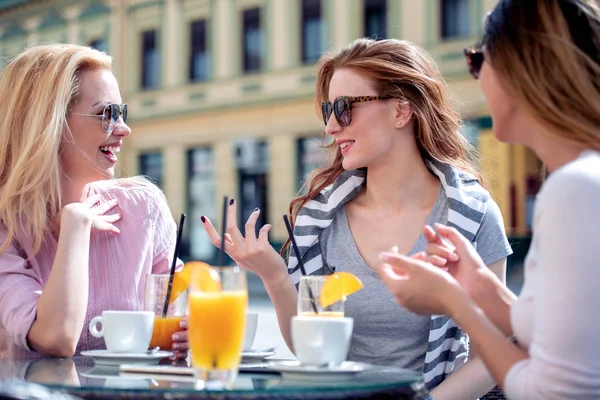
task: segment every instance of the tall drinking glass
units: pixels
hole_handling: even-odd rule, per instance
[[[191,352],[192,364],[196,371],[199,387],[203,389],[227,389],[232,387],[237,377],[238,368],[240,363],[245,331],[248,297],[245,271],[237,267],[214,267],[219,275],[221,283],[221,291],[215,291],[213,285],[208,288],[204,288],[201,282],[193,278],[189,290],[188,299],[190,314],[188,323],[189,343]]]
[[[344,301],[340,300],[324,308],[320,304],[321,289],[325,281],[329,277],[326,275],[313,275],[309,276],[303,276],[300,278],[297,308],[297,316],[304,316],[337,317],[344,317]]]
[[[184,292],[175,299],[171,299],[171,303],[169,304],[166,317],[162,316],[170,274],[152,274],[147,276],[145,288],[144,305],[144,310],[154,312],[155,316],[154,329],[150,344],[150,348],[159,347],[163,350],[172,350],[172,337],[174,333],[183,330],[180,326],[181,321],[187,313],[188,300],[187,293]]]

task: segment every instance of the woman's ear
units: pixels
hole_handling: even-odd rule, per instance
[[[407,101],[399,99],[396,104],[396,108],[395,127],[399,129],[403,128],[406,124],[412,120],[413,112],[411,105]]]

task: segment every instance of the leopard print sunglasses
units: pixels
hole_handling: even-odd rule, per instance
[[[346,127],[350,125],[352,118],[352,106],[354,103],[367,102],[378,100],[383,100],[393,98],[390,96],[360,96],[356,97],[342,96],[334,99],[333,105],[327,101],[322,101],[322,112],[324,124],[327,125],[332,113],[335,115],[336,120],[341,127]]]

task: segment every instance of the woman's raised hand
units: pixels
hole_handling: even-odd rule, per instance
[[[63,207],[57,218],[61,225],[65,224],[73,224],[82,223],[84,227],[90,225],[92,231],[99,231],[112,232],[117,234],[121,231],[113,224],[122,218],[121,213],[111,214],[105,214],[117,206],[117,199],[103,201],[102,195],[93,195],[81,202],[71,203]]]
[[[287,274],[287,269],[280,266],[285,267],[285,263],[269,242],[268,237],[268,233],[271,229],[271,225],[267,224],[260,228],[258,236],[256,234],[256,223],[261,212],[257,207],[249,217],[245,225],[245,235],[242,234],[237,225],[237,206],[235,201],[231,199],[227,212],[227,232],[225,235],[225,243],[224,250],[238,265],[251,271],[259,275],[264,281],[276,276],[284,272]],[[221,246],[221,236],[207,217],[203,216],[202,221],[213,245],[220,248]]]

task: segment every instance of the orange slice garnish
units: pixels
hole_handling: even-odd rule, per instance
[[[220,276],[217,270],[207,264],[199,262],[196,262],[196,264],[193,268],[193,271],[190,284],[192,285],[194,289],[204,292],[220,292],[222,289]]]
[[[170,303],[174,302],[184,291],[188,289],[193,280],[196,287],[204,291],[220,291],[221,287],[220,278],[218,272],[214,270],[211,266],[203,262],[196,261],[192,261],[184,264],[183,268],[174,274],[171,292]]]
[[[321,288],[320,297],[319,301],[322,308],[325,308],[341,300],[345,301],[346,297],[356,292],[364,287],[363,283],[354,274],[347,272],[339,272],[328,276]]]

